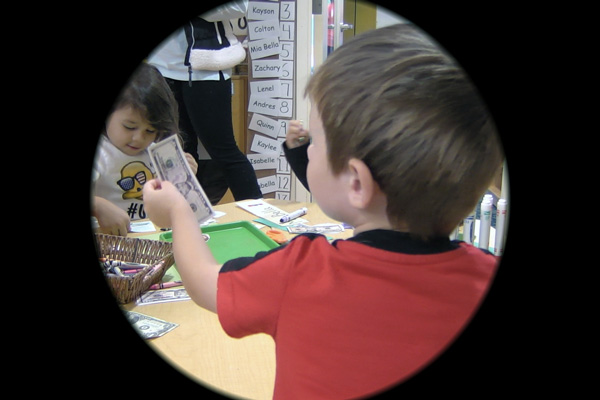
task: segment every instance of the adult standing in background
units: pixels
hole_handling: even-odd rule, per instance
[[[248,0],[227,3],[191,20],[172,34],[152,52],[148,58],[148,62],[157,67],[167,80],[180,106],[180,130],[184,140],[184,150],[193,155],[199,162],[198,177],[212,203],[218,202],[227,189],[218,182],[211,182],[211,178],[222,172],[235,200],[239,200],[262,197],[254,170],[248,159],[237,146],[233,132],[231,103],[232,87],[231,79],[232,67],[240,63],[245,58],[246,53],[232,31],[230,20],[246,16]],[[204,163],[198,159],[198,138],[206,149],[211,158],[219,167],[218,171],[205,171],[205,167],[210,169],[210,163]]]

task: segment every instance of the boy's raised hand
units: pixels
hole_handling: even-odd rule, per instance
[[[299,120],[291,120],[288,124],[288,128],[286,134],[286,144],[289,150],[298,147],[302,145],[308,144],[309,140],[308,141],[309,132],[303,128],[303,122]]]
[[[167,181],[161,181],[158,179],[153,179],[145,183],[143,190],[143,197],[145,210],[149,218],[157,225],[161,227],[171,227],[174,211],[189,208],[189,205],[184,197],[173,184]]]

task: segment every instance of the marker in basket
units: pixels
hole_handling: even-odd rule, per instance
[[[280,219],[280,223],[284,223],[300,217],[306,214],[307,213],[307,209],[308,208],[304,207],[302,208],[289,214],[285,216],[284,216]]]
[[[165,282],[151,285],[149,288],[150,290],[154,290],[181,286],[184,284],[180,281],[174,281],[172,282]]]

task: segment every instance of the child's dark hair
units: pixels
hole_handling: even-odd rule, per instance
[[[408,224],[410,232],[421,237],[448,235],[474,207],[491,182],[503,159],[503,154],[494,124],[481,98],[463,70],[429,38],[411,24],[400,24],[366,32],[350,40],[332,53],[309,81],[306,92],[318,109],[324,127],[330,165],[334,173],[341,173],[350,158],[357,158],[364,161],[387,198],[387,216],[394,227]]]
[[[159,71],[154,67],[144,62],[135,70],[127,84],[122,91],[114,104],[113,111],[125,107],[129,106],[139,111],[144,118],[158,131],[156,143],[167,136],[178,133],[178,105],[168,84]]]

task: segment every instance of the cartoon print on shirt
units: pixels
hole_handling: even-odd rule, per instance
[[[127,163],[121,170],[121,179],[116,183],[124,192],[122,196],[124,199],[137,199],[142,200],[143,194],[142,189],[145,182],[154,178],[154,176],[150,169],[142,162],[138,161]]]

